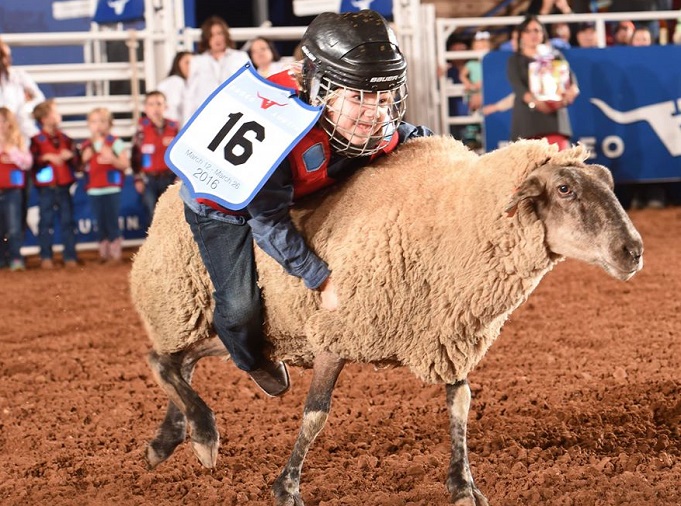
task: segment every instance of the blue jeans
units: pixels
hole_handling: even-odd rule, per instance
[[[23,189],[19,188],[13,189],[4,189],[0,190],[0,242],[4,243],[0,248],[0,265],[7,265],[8,261],[22,260],[21,251],[23,240],[24,231],[23,226]],[[5,237],[8,244],[4,244]]]
[[[90,195],[90,203],[94,219],[96,223],[96,237],[98,242],[107,241],[112,242],[122,236],[122,233],[119,226],[119,214],[120,208],[121,192],[101,195]]]
[[[175,180],[176,178],[175,174],[171,172],[167,174],[151,175],[146,175],[145,180],[145,188],[143,197],[143,201],[148,213],[149,223],[152,221],[155,207],[160,197]]]
[[[69,190],[71,186],[57,186],[55,187],[38,187],[40,216],[39,227],[39,235],[40,255],[41,259],[51,259],[53,255],[52,249],[53,243],[53,230],[55,219],[55,212],[59,212],[64,261],[76,261],[76,254],[75,225],[73,215],[73,202]]]
[[[201,256],[215,289],[213,296],[215,303],[213,326],[218,336],[229,352],[237,367],[246,371],[257,369],[263,360],[263,348],[265,344],[263,333],[263,321],[261,295],[257,280],[252,233],[249,225],[245,223],[237,224],[230,222],[230,218],[217,211],[212,211],[206,216],[199,215],[185,205],[185,217],[191,228],[194,238],[198,245]]]

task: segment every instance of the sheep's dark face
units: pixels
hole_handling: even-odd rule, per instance
[[[609,170],[599,165],[565,166],[545,165],[534,170],[519,188],[509,207],[523,200],[530,200],[537,214],[545,226],[547,247],[552,253],[598,265],[612,276],[626,281],[642,268],[643,245],[641,237],[613,192],[613,180]]]

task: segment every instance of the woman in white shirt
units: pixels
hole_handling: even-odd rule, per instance
[[[283,61],[278,51],[274,45],[270,40],[263,37],[258,37],[250,41],[247,52],[254,66],[259,74],[266,78],[282,71],[290,65]]]
[[[184,96],[191,59],[193,54],[188,51],[179,51],[175,56],[168,76],[159,82],[157,86],[157,90],[162,92],[166,97],[167,108],[164,116],[169,119],[182,123],[183,117],[183,104]]]
[[[45,100],[45,96],[31,77],[24,70],[12,68],[11,50],[7,44],[0,40],[0,106],[5,106],[14,114],[23,137],[28,140],[39,132],[31,116],[32,111],[34,106]]]
[[[199,43],[199,54],[192,57],[184,98],[183,123],[186,124],[193,114],[215,89],[250,60],[246,52],[234,49],[234,44],[229,33],[229,27],[223,19],[217,16],[212,16],[201,25],[201,37]]]

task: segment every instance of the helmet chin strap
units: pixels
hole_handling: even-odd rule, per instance
[[[309,101],[311,105],[317,105],[322,101],[319,97],[319,92],[321,84],[321,81],[317,74],[315,74],[310,81],[309,86],[310,87],[309,92]]]

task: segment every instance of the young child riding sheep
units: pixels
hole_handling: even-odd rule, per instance
[[[323,308],[332,311],[337,308],[337,293],[331,274],[337,267],[311,248],[291,220],[289,210],[295,200],[320,190],[349,175],[378,156],[388,153],[404,140],[430,134],[429,130],[403,122],[406,94],[406,61],[386,20],[374,11],[364,10],[357,13],[324,13],[315,18],[304,34],[301,45],[304,56],[302,69],[282,72],[271,77],[272,81],[290,89],[298,89],[300,98],[310,105],[323,105],[324,110],[318,123],[296,145],[287,157],[282,161],[246,208],[235,212],[210,199],[196,198],[185,184],[181,196],[185,203],[185,218],[190,227],[214,287],[215,308],[212,317],[213,328],[228,350],[237,367],[245,371],[269,396],[282,395],[290,387],[285,362],[271,360],[264,352],[265,344],[261,298],[253,251],[253,240],[290,274],[303,280],[307,288],[320,294]],[[266,150],[269,137],[263,134],[255,149]]]

